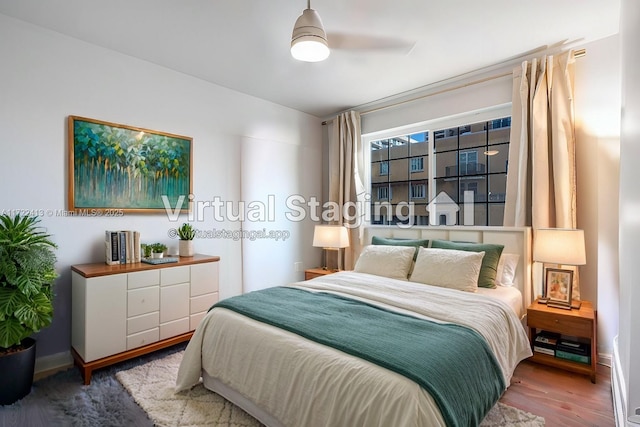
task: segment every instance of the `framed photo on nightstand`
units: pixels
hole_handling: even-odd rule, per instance
[[[547,299],[547,305],[552,306],[570,309],[572,300],[573,271],[571,270],[548,268],[546,270],[545,291],[545,295]]]

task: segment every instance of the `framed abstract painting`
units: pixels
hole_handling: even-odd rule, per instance
[[[189,210],[189,196],[193,190],[193,171],[192,167],[193,149],[193,138],[76,116],[68,116],[69,159],[68,194],[68,210],[78,214],[90,212],[149,213],[166,213],[168,208],[175,213],[177,208],[184,214]]]

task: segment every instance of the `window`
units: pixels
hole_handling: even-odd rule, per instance
[[[417,172],[423,171],[424,169],[424,158],[422,157],[413,157],[415,158],[410,158],[410,170],[412,173]]]
[[[479,169],[485,165],[478,165],[478,155],[477,151],[461,151],[459,154],[459,175],[471,175],[476,174]]]
[[[428,176],[429,132],[419,132],[410,134],[375,140],[370,142],[371,172],[371,221],[375,224],[394,224],[399,223],[426,224],[427,219],[426,210],[426,205],[428,201]],[[421,212],[414,215],[409,207],[411,202],[419,208],[412,210]]]
[[[386,187],[378,187],[378,199],[381,200],[388,200],[389,198],[389,187],[385,186]]]
[[[493,129],[504,128],[510,128],[511,124],[511,117],[505,117],[505,118],[494,120],[491,121],[491,125]]]
[[[455,216],[455,224],[466,225],[503,225],[511,118],[507,116],[485,121],[448,126],[431,125],[432,129],[409,132],[405,135],[370,140],[371,168],[371,222],[375,224],[397,224],[401,223],[422,225],[443,223]],[[376,201],[385,202],[392,213],[380,215],[381,208],[375,206]],[[411,206],[410,214],[402,213],[400,208]],[[430,211],[435,217],[429,222]]]
[[[389,163],[386,161],[382,161],[384,162],[380,162],[380,175],[388,175],[389,173]]]
[[[426,196],[426,185],[424,184],[412,184],[411,187],[411,199],[416,199],[425,198]]]
[[[473,193],[473,198],[474,202],[476,199],[476,195],[478,191],[478,183],[476,182],[461,182],[460,185],[460,191],[459,200],[465,201],[464,200],[464,196],[465,191],[469,191]]]

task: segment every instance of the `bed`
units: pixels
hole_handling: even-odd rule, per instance
[[[204,318],[188,345],[178,373],[177,391],[187,389],[202,381],[206,388],[216,392],[242,408],[267,426],[442,426],[477,425],[504,392],[518,363],[532,354],[521,318],[530,299],[530,232],[529,228],[475,227],[413,227],[409,229],[382,227],[366,227],[363,241],[380,243],[365,246],[353,271],[345,271],[221,301]],[[474,280],[480,284],[489,251],[459,248],[455,242],[501,247],[500,262],[508,254],[513,256],[507,285],[462,290]],[[422,243],[414,246],[406,245],[409,241]]]

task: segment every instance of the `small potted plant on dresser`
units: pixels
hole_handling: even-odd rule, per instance
[[[160,243],[154,243],[148,246],[152,247],[151,248],[151,257],[154,258],[163,258],[164,252],[167,248],[166,244]]]
[[[190,257],[194,256],[194,249],[193,240],[195,236],[195,231],[191,225],[187,223],[183,223],[179,229],[178,227],[179,245],[179,255],[185,257]]]
[[[57,246],[38,225],[38,217],[16,215],[12,216],[2,214],[0,218],[0,371],[2,378],[2,385],[0,389],[0,405],[11,404],[30,393],[34,374],[36,341],[30,336],[51,324],[53,315],[53,292],[52,287],[57,276],[55,269],[56,258],[54,250]]]
[[[150,244],[141,244],[141,250],[143,254],[144,258],[151,258],[152,254],[152,248]]]

